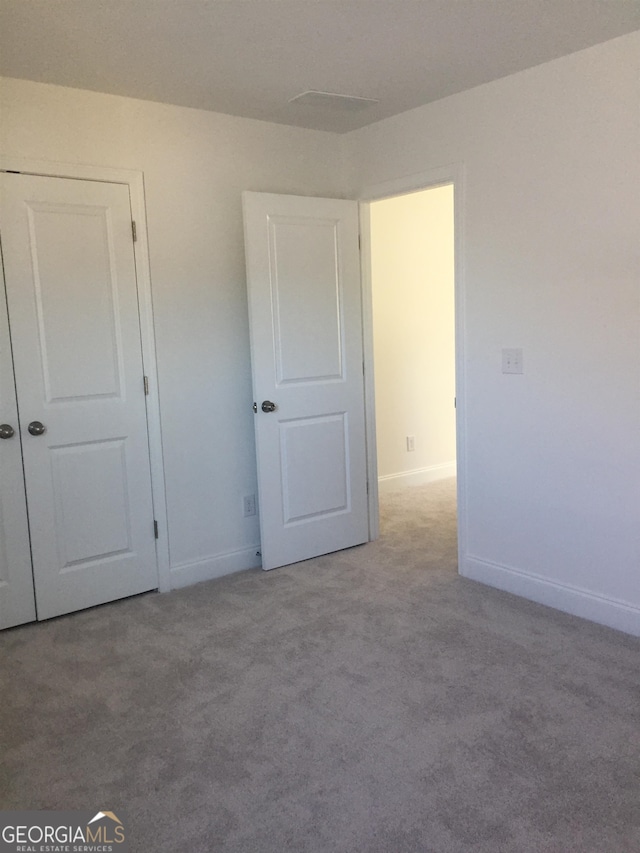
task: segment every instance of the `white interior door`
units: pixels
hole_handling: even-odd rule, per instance
[[[158,586],[139,318],[128,187],[119,184],[3,173],[0,216],[9,318],[12,336],[38,618],[46,618],[154,588]]]
[[[368,541],[368,527],[361,302],[357,202],[245,192],[243,196],[254,392],[257,408],[255,417],[263,568],[269,569]]]
[[[35,603],[31,563],[19,424],[5,295],[0,276],[0,629],[35,620]]]

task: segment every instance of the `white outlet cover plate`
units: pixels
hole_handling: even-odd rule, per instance
[[[521,348],[502,348],[502,374],[523,374],[523,352]]]

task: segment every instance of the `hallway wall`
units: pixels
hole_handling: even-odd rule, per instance
[[[370,206],[377,446],[380,489],[429,481],[455,475],[455,408],[454,276],[453,187],[449,185],[373,202]],[[407,450],[407,436],[415,437],[415,451]]]

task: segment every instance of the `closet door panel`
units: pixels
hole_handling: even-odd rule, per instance
[[[21,449],[21,442],[14,379],[12,356],[4,283],[0,277],[0,436],[6,436],[0,439],[0,628],[6,628],[34,620],[36,616]]]
[[[13,338],[13,350],[31,538],[33,569],[38,618],[47,618],[157,588],[158,584],[142,355],[129,195],[126,185],[18,174],[3,174],[0,225],[4,237],[7,303]]]

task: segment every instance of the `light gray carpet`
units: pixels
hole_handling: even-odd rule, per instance
[[[640,641],[458,578],[456,573],[453,482],[412,489],[385,502],[381,541],[269,573],[251,571],[165,595],[152,594],[0,634],[1,807],[109,810],[126,814],[128,835],[134,853],[313,853],[588,852],[620,853],[640,851]]]

